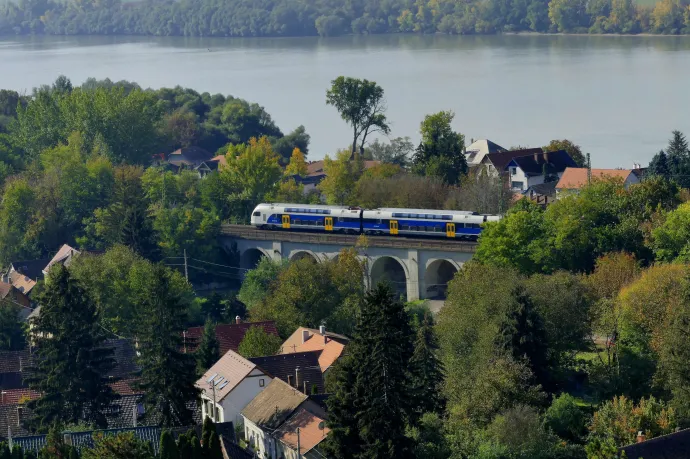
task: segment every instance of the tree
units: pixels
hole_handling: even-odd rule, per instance
[[[690,261],[690,246],[688,243],[690,236],[690,203],[685,203],[667,214],[664,222],[658,227],[652,230],[652,246],[657,259],[664,262],[680,261],[685,262]]]
[[[252,209],[275,189],[282,174],[278,156],[274,151],[268,138],[264,136],[259,139],[252,137],[247,144],[233,145],[226,156],[228,166],[221,169],[220,176],[230,184],[233,190],[229,198],[240,211],[239,215],[248,216]]]
[[[453,131],[451,124],[455,116],[452,111],[442,111],[434,114],[427,115],[420,125],[420,131],[422,138],[413,158],[413,170],[420,174],[430,176],[436,176],[442,179],[446,184],[458,184],[462,176],[467,173],[467,164],[464,152],[464,135]]]
[[[554,0],[549,2],[548,15],[553,25],[557,28],[558,32],[569,32],[586,25],[587,16],[586,15],[586,2],[582,0]]]
[[[673,432],[676,425],[675,411],[663,402],[652,397],[647,399],[642,398],[636,406],[632,400],[620,395],[605,403],[594,414],[590,427],[591,437],[603,439],[612,438],[617,448],[634,443],[638,431],[643,431],[648,439]]]
[[[21,306],[7,299],[0,301],[0,349],[5,350],[21,350],[26,348],[26,342],[22,322],[19,317]]]
[[[216,430],[215,423],[211,419],[208,415],[203,421],[201,443],[206,453],[210,446],[210,441],[212,434],[216,434]]]
[[[377,160],[383,163],[394,164],[403,168],[407,167],[415,148],[409,137],[398,137],[390,140],[390,143],[384,143],[376,139],[366,147],[365,156],[369,159]]]
[[[412,351],[412,333],[407,315],[401,302],[397,301],[395,294],[388,285],[380,284],[366,295],[353,340],[349,343],[349,350],[337,373],[336,391],[327,402],[329,409],[329,426],[332,430],[326,445],[327,452],[334,458],[384,458],[407,457],[411,447],[409,439],[405,435],[405,421],[411,415],[406,370]]]
[[[72,459],[74,448],[64,443],[64,439],[61,428],[61,424],[55,422],[50,426],[46,440],[45,446],[40,450],[39,455],[40,459]]]
[[[247,272],[238,295],[238,299],[247,306],[248,311],[250,312],[261,303],[270,293],[272,284],[278,277],[281,272],[287,267],[287,262],[276,262],[267,257],[262,257],[257,267]]]
[[[215,331],[215,325],[210,318],[207,318],[205,324],[200,344],[196,351],[197,371],[198,375],[203,375],[207,370],[217,362],[220,357],[219,352],[219,345]]]
[[[438,344],[433,327],[433,319],[427,311],[417,331],[417,335],[414,345],[414,351],[409,363],[411,375],[412,398],[414,402],[414,409],[418,417],[425,413],[433,413],[442,414],[444,406],[444,401],[442,397],[441,387],[444,377],[443,365],[438,356]]]
[[[582,408],[577,404],[577,400],[569,394],[565,393],[554,399],[552,403],[546,411],[544,415],[544,423],[546,427],[550,429],[561,438],[568,441],[579,443],[587,433],[586,424],[587,418]]]
[[[303,177],[308,174],[307,164],[303,153],[299,149],[295,147],[290,158],[290,161],[284,172],[286,176],[295,176],[295,175]]]
[[[666,178],[670,178],[671,173],[667,155],[662,149],[652,159],[649,164],[648,171],[649,176],[660,176]]]
[[[667,161],[671,174],[671,178],[675,179],[680,186],[687,188],[690,184],[690,177],[686,176],[690,173],[690,150],[685,136],[679,131],[676,130],[672,132],[672,137],[669,141],[669,145],[666,149]],[[663,3],[661,2],[656,6],[658,7]]]
[[[586,167],[586,159],[582,151],[580,146],[567,139],[561,140],[551,140],[548,145],[544,146],[543,149],[545,152],[549,152],[561,150],[565,150],[572,159],[574,160],[578,167]]]
[[[139,300],[141,309],[140,324],[138,329],[139,343],[139,363],[142,369],[139,387],[145,394],[142,399],[148,416],[157,416],[161,425],[166,427],[192,424],[192,413],[187,404],[197,399],[198,392],[194,385],[197,378],[194,356],[182,352],[183,341],[182,333],[185,329],[186,317],[185,302],[173,286],[180,275],[157,263],[153,268],[152,276],[148,282],[148,289]]]
[[[278,352],[282,344],[282,340],[279,336],[268,334],[262,327],[252,326],[245,334],[239,346],[238,351],[239,354],[246,358],[274,355]]]
[[[80,283],[61,265],[56,265],[51,268],[45,291],[40,297],[41,313],[34,326],[34,331],[38,337],[35,365],[28,381],[30,388],[42,394],[40,398],[28,404],[34,413],[32,421],[36,428],[44,430],[56,422],[73,423],[86,422],[102,428],[107,427],[106,411],[116,396],[108,384],[110,380],[106,376],[115,366],[112,348],[105,347],[105,336],[99,322],[100,317],[93,302],[89,298]]]
[[[209,459],[223,459],[223,455],[222,451],[219,437],[217,432],[212,432],[209,439],[208,451],[208,455]]]
[[[327,155],[324,160],[324,172],[327,176],[319,183],[318,188],[325,196],[328,203],[334,205],[343,205],[349,203],[354,193],[356,183],[362,175],[364,170],[364,164],[359,153],[352,156],[349,152],[342,150],[337,153],[336,158],[333,160]]]
[[[82,459],[154,459],[150,446],[147,442],[141,440],[135,436],[134,432],[121,432],[114,435],[105,435],[101,433],[94,434],[94,448],[82,448]],[[163,457],[177,457],[175,456],[160,456]]]
[[[353,132],[353,140],[351,152],[352,159],[357,151],[357,144],[361,136],[359,149],[360,155],[364,156],[364,147],[368,135],[375,132],[380,132],[387,135],[390,131],[385,114],[386,106],[383,89],[374,82],[355,78],[340,76],[331,82],[331,88],[327,91],[326,100],[328,105],[332,105],[338,110],[342,119],[352,126]]]
[[[160,439],[159,453],[160,459],[182,459],[179,453],[177,446],[173,437],[169,430],[163,430]]]

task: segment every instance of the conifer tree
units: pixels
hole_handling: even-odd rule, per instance
[[[408,383],[407,367],[413,352],[412,344],[413,338],[407,313],[389,285],[380,283],[371,292],[367,293],[349,349],[349,355],[338,370],[335,393],[328,399],[329,415],[329,425],[332,431],[325,447],[328,453],[336,459],[355,458],[392,458],[407,457],[411,454],[409,440],[405,435],[405,425],[412,413]]]
[[[650,176],[654,175],[669,178],[670,174],[668,159],[666,153],[662,150],[658,153],[657,153],[649,163],[648,172]]]
[[[219,345],[215,331],[215,326],[211,319],[207,318],[199,346],[196,352],[197,372],[199,375],[203,375],[207,370],[217,362],[220,357],[219,352]]]
[[[418,417],[427,412],[442,413],[444,406],[444,401],[440,391],[444,375],[443,365],[438,356],[438,343],[433,326],[433,317],[427,312],[417,330],[417,335],[409,367],[411,372],[412,398],[414,402],[414,412]]]
[[[161,435],[160,440],[160,444],[159,448],[160,452],[159,459],[181,459],[179,453],[178,448],[172,435],[169,430],[164,430]]]
[[[146,200],[142,199],[129,209],[125,213],[119,242],[130,247],[133,251],[150,260],[155,260],[159,259],[160,251],[156,241],[152,220],[145,205]]]
[[[685,136],[679,131],[676,130],[672,132],[672,137],[666,150],[668,165],[671,175],[681,187],[687,188],[690,184],[690,150]]]
[[[11,452],[7,444],[8,443],[3,442],[1,443],[0,444],[0,459],[12,459]]]
[[[211,434],[216,433],[216,429],[215,424],[208,415],[204,420],[202,428],[202,436],[201,441],[203,450],[208,450],[210,444],[210,440]]]
[[[219,437],[217,432],[212,432],[209,439],[208,455],[207,455],[209,459],[223,459],[222,451]]]
[[[181,425],[190,425],[193,421],[192,412],[186,404],[197,399],[198,392],[194,385],[197,378],[194,356],[181,352],[183,345],[182,333],[185,328],[186,318],[185,302],[171,285],[179,274],[170,270],[163,265],[159,264],[154,266],[147,294],[141,301],[141,316],[139,334],[139,363],[142,369],[139,387],[144,393],[143,400],[146,410],[147,416],[154,416],[161,425],[167,427]]]
[[[198,437],[197,436],[196,432],[192,432],[189,436],[189,440],[191,448],[191,459],[204,459],[205,456]]]
[[[40,296],[41,314],[35,323],[35,332],[38,337],[35,365],[28,381],[30,388],[42,394],[41,398],[31,402],[29,406],[33,412],[32,422],[37,429],[46,429],[55,422],[74,423],[84,422],[103,428],[107,426],[105,411],[116,397],[109,385],[106,376],[115,366],[112,348],[105,347],[105,338],[97,309],[77,280],[72,278],[68,270],[60,265],[55,265],[51,269],[45,292]]]
[[[180,459],[191,459],[191,445],[189,440],[189,436],[186,434],[182,434],[178,436],[177,445]]]

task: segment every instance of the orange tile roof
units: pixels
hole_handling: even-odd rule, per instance
[[[298,408],[294,414],[281,425],[277,432],[278,439],[295,451],[297,447],[297,428],[299,428],[300,440],[300,454],[304,455],[325,439],[330,431],[325,425],[325,420],[311,413],[303,408]]]
[[[137,378],[131,378],[129,379],[121,380],[111,384],[110,385],[113,391],[121,396],[134,395],[138,395],[144,392],[140,389],[136,388]]]
[[[323,350],[318,360],[322,373],[326,371],[341,355],[344,349],[345,345],[330,338],[315,334],[311,336],[309,340],[297,347],[296,353]]]
[[[24,388],[18,389],[7,389],[2,391],[2,395],[0,399],[0,405],[13,405],[17,404],[22,400],[35,400],[39,398],[40,394],[39,392]]]
[[[318,360],[322,373],[326,371],[342,354],[345,346],[349,339],[347,337],[329,332],[324,336],[320,334],[319,330],[303,327],[299,327],[283,344],[280,353],[285,354],[314,351],[322,351]],[[303,333],[306,331],[310,335],[303,343]]]
[[[581,188],[587,184],[587,168],[572,168],[568,167],[564,172],[556,186],[557,189],[577,189]],[[633,171],[628,169],[591,169],[591,175],[592,179],[598,179],[621,178],[624,182]]]
[[[218,381],[222,378],[225,379],[215,386],[216,399],[219,403],[222,400],[258,366],[235,352],[231,350],[224,355],[209,369],[204,374],[194,385],[201,390],[209,390],[209,379],[214,376],[214,381]]]
[[[223,167],[227,167],[227,160],[225,155],[219,155],[212,158],[211,161],[217,161],[218,163],[219,168]]]

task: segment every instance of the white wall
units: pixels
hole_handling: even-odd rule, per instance
[[[267,458],[277,459],[280,455],[279,442],[266,433],[258,426],[246,418],[243,418],[244,426],[245,439],[249,445],[251,445],[255,453],[261,458]]]
[[[221,401],[217,401],[217,405],[219,409],[218,418],[216,422],[226,422],[230,421],[237,425],[242,422],[241,410],[245,408],[257,395],[267,387],[272,378],[266,375],[258,369],[254,369],[250,374],[227,395]],[[205,390],[202,395],[202,419],[207,416],[206,404],[212,399],[213,395],[211,391]],[[260,384],[263,379],[263,385]]]

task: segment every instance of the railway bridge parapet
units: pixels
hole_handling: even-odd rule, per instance
[[[362,259],[366,260],[368,285],[374,285],[380,281],[388,281],[409,301],[420,299],[445,299],[447,284],[464,263],[470,260],[476,249],[477,244],[473,242],[439,239],[411,238],[392,236],[367,236],[367,247],[358,250]],[[263,256],[274,260],[287,259],[292,260],[309,257],[318,263],[337,257],[342,249],[356,246],[358,239],[356,235],[325,234],[304,232],[260,230],[252,226],[227,224],[222,227],[221,236],[226,247],[237,252],[240,259],[240,268],[253,269]]]

